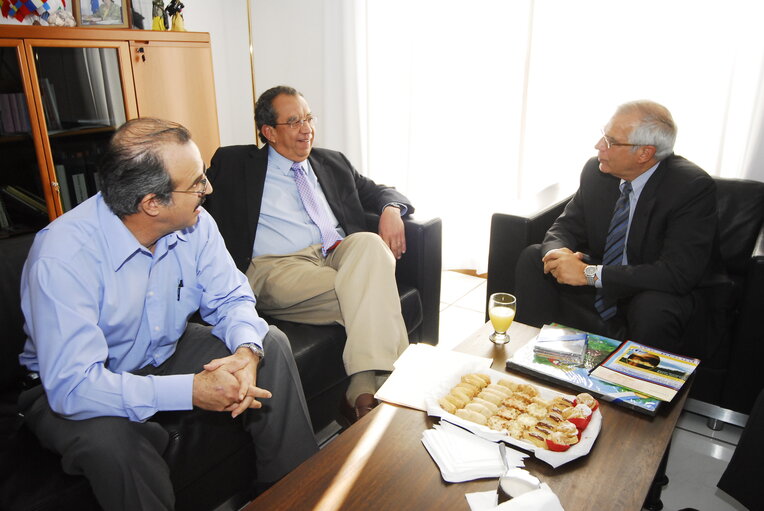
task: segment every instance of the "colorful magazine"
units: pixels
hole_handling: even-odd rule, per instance
[[[587,334],[587,348],[583,364],[566,364],[556,360],[534,355],[535,340],[528,342],[513,355],[506,363],[507,369],[517,371],[557,384],[570,388],[579,392],[588,392],[605,401],[620,405],[648,415],[655,415],[659,407],[661,400],[646,395],[638,394],[627,388],[590,376],[590,371],[596,367],[621,345],[620,341],[594,334]]]
[[[696,368],[700,362],[698,359],[679,355],[630,341],[625,341],[617,350],[612,353],[598,366],[591,372],[591,376],[607,382],[625,387],[644,394],[650,395],[663,401],[670,402]]]

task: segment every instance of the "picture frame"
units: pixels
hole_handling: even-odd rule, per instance
[[[130,28],[130,20],[129,16],[130,6],[130,0],[72,0],[72,9],[78,27],[99,28]]]

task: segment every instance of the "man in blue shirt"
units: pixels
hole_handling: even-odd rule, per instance
[[[136,119],[120,127],[109,144],[100,171],[102,191],[59,218],[38,233],[23,270],[21,294],[27,340],[19,361],[43,383],[21,394],[20,402],[27,424],[45,446],[60,454],[65,472],[86,475],[101,506],[107,509],[173,509],[174,494],[167,466],[162,457],[169,435],[158,423],[147,421],[158,411],[201,409],[229,412],[233,418],[245,412],[244,424],[255,440],[259,476],[265,483],[277,480],[317,450],[296,366],[286,336],[257,317],[255,299],[244,275],[236,269],[213,220],[201,206],[211,190],[200,154],[187,129],[175,123],[154,119]],[[187,322],[197,310],[210,327]]]

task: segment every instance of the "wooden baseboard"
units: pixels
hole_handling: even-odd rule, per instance
[[[487,273],[478,274],[475,269],[452,269],[454,270],[449,270],[447,271],[451,271],[464,274],[481,278],[486,279],[487,277]]]

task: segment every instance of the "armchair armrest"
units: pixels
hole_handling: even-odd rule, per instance
[[[418,289],[421,298],[423,317],[422,324],[418,330],[418,339],[431,344],[437,344],[439,333],[439,321],[442,257],[442,222],[440,218],[435,218],[423,221],[407,215],[404,219],[407,251],[397,263],[396,274],[396,279],[399,285],[407,285]],[[368,230],[374,232],[378,232],[379,215],[366,211],[366,222]]]
[[[498,292],[515,293],[515,269],[520,253],[528,246],[542,241],[546,232],[555,220],[561,214],[570,198],[569,197],[540,211],[529,217],[524,217],[506,214],[497,213],[492,216],[490,235],[486,303],[491,294]]]

